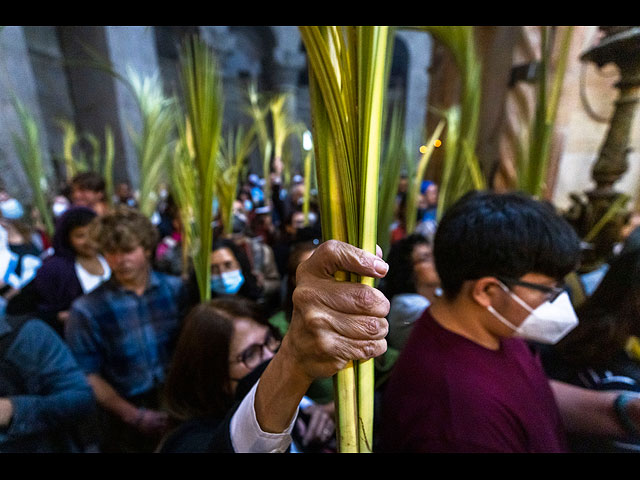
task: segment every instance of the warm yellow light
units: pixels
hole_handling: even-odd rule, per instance
[[[421,145],[419,149],[420,153],[424,154],[427,150],[427,147],[425,145]]]
[[[434,143],[434,146],[437,148],[441,146],[442,142],[438,139],[436,139]]]

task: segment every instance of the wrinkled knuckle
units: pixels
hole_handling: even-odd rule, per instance
[[[363,285],[356,289],[354,293],[354,300],[356,304],[359,308],[369,310],[377,301],[377,297],[373,289],[365,285]]]
[[[296,285],[302,284],[305,280],[304,275],[307,269],[307,266],[306,261],[302,261],[296,268],[295,273],[295,277]]]
[[[363,358],[368,359],[376,356],[377,349],[377,345],[375,341],[368,341],[363,344],[362,350]]]
[[[381,333],[378,318],[374,317],[364,317],[358,324],[359,329],[361,330],[365,338],[377,337]]]
[[[314,299],[315,295],[313,289],[302,285],[298,285],[294,290],[292,296],[292,301],[295,306],[300,307],[304,307]]]
[[[386,352],[386,340],[382,339],[383,340],[373,340],[367,341],[364,345],[363,350],[364,358],[368,359],[377,357],[381,355]]]
[[[334,239],[329,239],[321,244],[318,248],[321,252],[326,252],[331,254],[335,254],[339,252],[341,250],[340,246],[341,246],[340,242]]]

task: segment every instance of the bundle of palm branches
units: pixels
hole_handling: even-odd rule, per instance
[[[205,42],[197,36],[191,36],[186,39],[182,46],[180,53],[181,78],[185,112],[178,115],[178,140],[175,150],[174,164],[171,169],[176,201],[182,213],[184,240],[191,250],[196,278],[201,301],[211,297],[210,284],[210,256],[213,238],[213,205],[216,192],[216,180],[219,176],[218,159],[221,136],[224,104],[221,78],[215,56]]]
[[[291,95],[291,93],[286,92],[276,94],[270,99],[269,107],[271,115],[272,133],[274,149],[274,163],[276,163],[277,169],[282,169],[283,185],[286,187],[290,186],[292,169],[292,148],[284,149],[287,142],[297,138],[302,145],[302,136],[307,129],[307,127],[304,122],[296,121],[286,107],[286,103]],[[269,173],[265,171],[265,176]]]
[[[531,125],[523,124],[520,130],[521,134],[516,143],[517,188],[539,198],[545,191],[550,155],[553,131],[558,108],[560,95],[566,70],[570,43],[573,32],[572,25],[561,29],[562,34],[557,65],[553,76],[550,68],[553,55],[553,44],[550,40],[551,29],[547,26],[541,26],[541,50],[539,75],[536,80],[536,109]]]
[[[320,211],[324,239],[337,239],[376,253],[378,188],[384,108],[394,32],[387,26],[301,26],[299,29],[308,55],[311,105],[314,133],[314,142]],[[371,452],[373,430],[373,360],[363,362],[350,362],[335,378],[338,443],[339,452]],[[373,285],[373,279],[338,273],[335,278],[346,281],[355,281]]]
[[[40,143],[39,127],[35,119],[24,104],[17,97],[13,97],[13,102],[14,108],[18,115],[22,130],[22,136],[14,133],[13,138],[17,153],[32,190],[33,202],[41,217],[47,234],[52,237],[54,233],[54,225],[51,211],[48,204],[47,198],[48,184],[44,168],[42,151]]]
[[[232,221],[233,203],[237,196],[237,189],[240,176],[245,162],[255,147],[255,128],[246,129],[243,125],[238,125],[236,128],[228,131],[225,141],[221,143],[218,158],[218,164],[217,168],[220,173],[217,178],[216,190],[221,220],[223,225],[223,231],[226,235],[232,232]]]
[[[271,167],[271,163],[274,146],[273,141],[268,122],[270,106],[268,99],[265,98],[265,94],[259,93],[255,82],[251,82],[248,87],[247,97],[248,103],[246,111],[252,119],[253,123],[252,127],[255,131],[257,138],[259,151],[261,156],[263,175],[266,182],[265,187],[265,203],[269,201],[270,197],[270,179],[269,174]]]

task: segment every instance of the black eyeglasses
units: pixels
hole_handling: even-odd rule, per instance
[[[523,281],[517,279],[506,277],[496,277],[507,286],[516,285],[540,291],[546,293],[548,296],[547,301],[552,302],[556,300],[560,295],[566,291],[566,287],[564,285],[555,287],[534,283]]]
[[[236,357],[235,361],[243,363],[248,369],[252,370],[258,366],[264,359],[264,348],[266,347],[270,352],[275,353],[281,344],[281,338],[273,328],[269,328],[266,334],[264,342],[260,344],[253,344],[245,349]]]

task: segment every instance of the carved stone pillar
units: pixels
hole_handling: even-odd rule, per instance
[[[568,217],[583,237],[587,234],[609,209],[611,205],[620,195],[614,188],[614,184],[627,171],[628,165],[627,157],[630,150],[629,143],[631,127],[640,96],[640,27],[600,27],[604,35],[597,45],[582,55],[582,60],[595,63],[599,68],[611,62],[619,68],[620,78],[616,86],[619,92],[607,134],[599,152],[599,156],[592,169],[592,177],[597,185],[593,190],[586,192],[586,202],[574,197],[575,204],[569,212]],[[626,211],[621,211],[609,222],[591,242],[591,248],[585,252],[582,271],[589,271],[604,261],[611,251],[612,246],[619,238],[620,229],[626,219]]]

